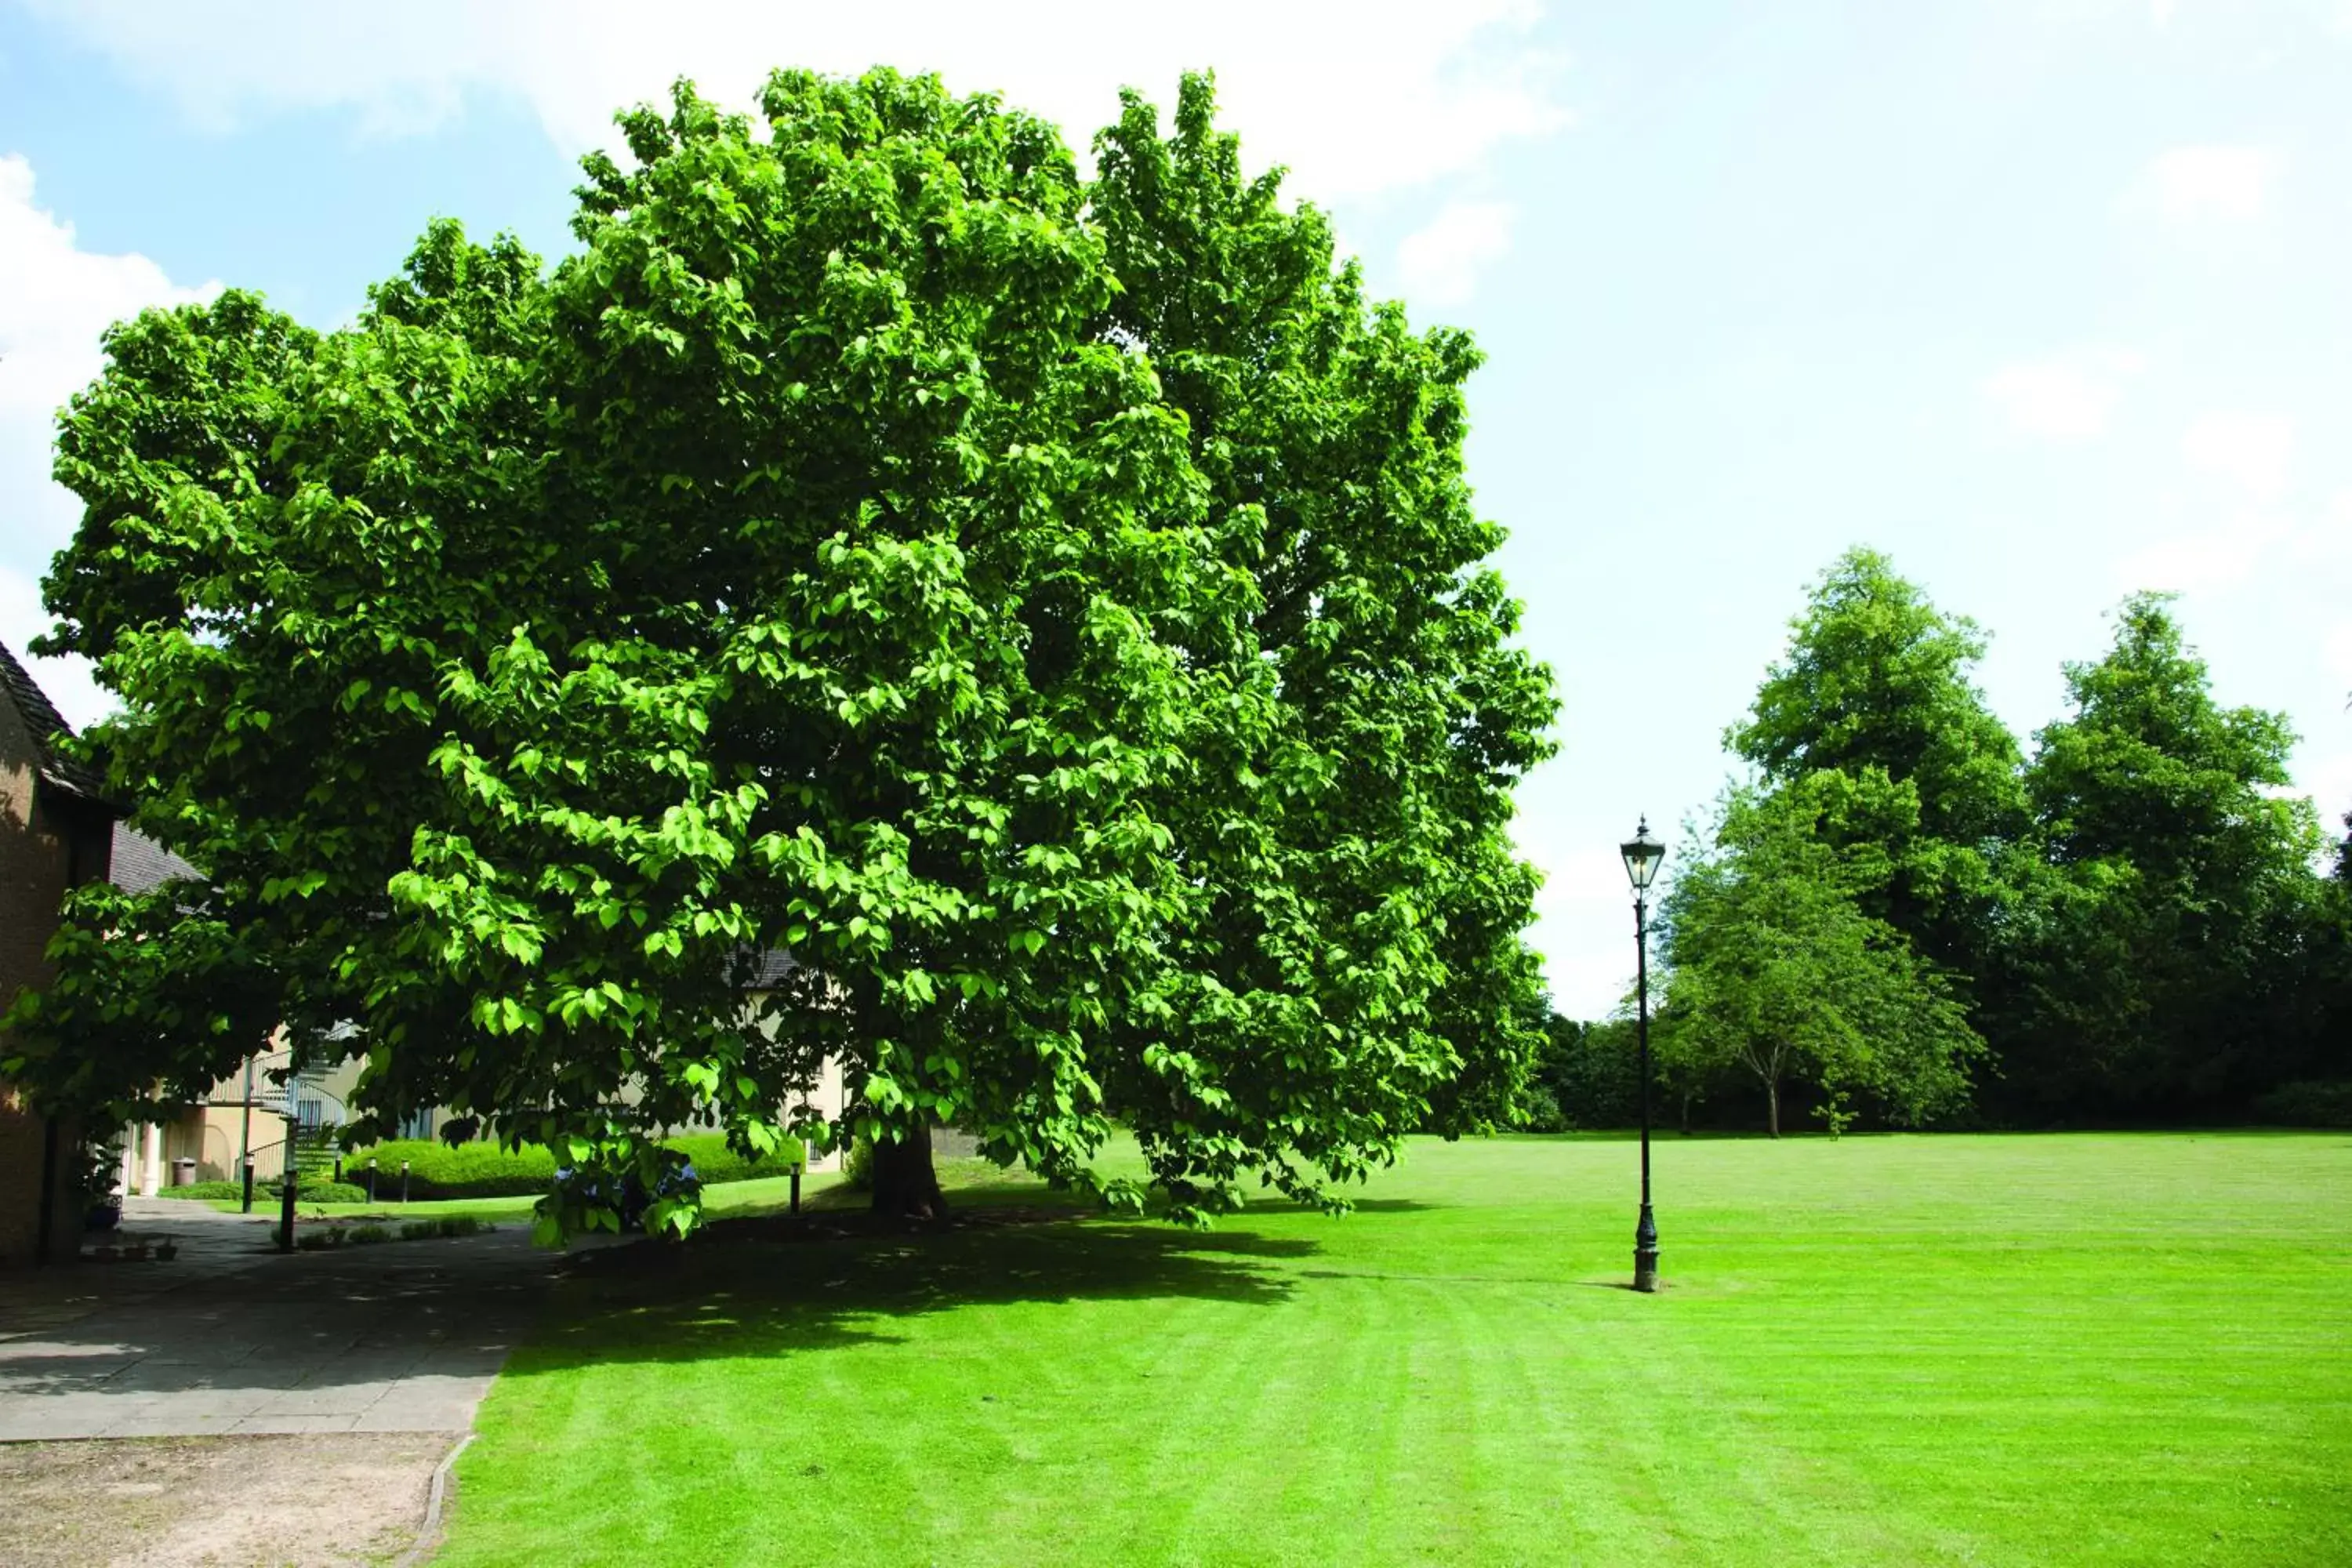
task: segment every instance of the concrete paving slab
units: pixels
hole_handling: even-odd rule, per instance
[[[557,1257],[533,1248],[520,1226],[488,1236],[309,1253],[242,1255],[228,1239],[167,1289],[117,1264],[58,1271],[100,1277],[50,1284],[37,1300],[0,1293],[0,1442],[110,1436],[195,1436],[255,1433],[387,1432],[465,1431],[490,1382],[534,1317]],[[248,1233],[216,1215],[223,1238]]]

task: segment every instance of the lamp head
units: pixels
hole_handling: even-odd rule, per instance
[[[1649,889],[1665,852],[1664,845],[1651,835],[1643,816],[1633,837],[1621,845],[1621,853],[1632,885],[1637,893]]]

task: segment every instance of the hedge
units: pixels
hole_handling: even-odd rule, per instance
[[[241,1181],[207,1181],[159,1189],[158,1197],[218,1201],[242,1199],[244,1190]],[[366,1200],[364,1189],[348,1181],[340,1184],[324,1179],[302,1183],[298,1189],[298,1201],[307,1203],[359,1203]],[[256,1183],[257,1204],[265,1200],[274,1204],[278,1200],[278,1184],[273,1180]]]
[[[201,1181],[187,1185],[160,1187],[157,1195],[165,1198],[216,1201],[241,1199],[243,1193],[242,1181]],[[257,1184],[257,1194],[262,1190]]]
[[[344,1158],[345,1179],[364,1184],[367,1160],[376,1160],[378,1199],[398,1197],[401,1162],[409,1163],[409,1197],[418,1201],[543,1194],[551,1186],[558,1163],[548,1148],[529,1144],[513,1151],[485,1141],[451,1145],[430,1140],[396,1140],[353,1151]],[[665,1142],[687,1155],[706,1184],[786,1174],[799,1161],[800,1146],[791,1140],[776,1157],[751,1163],[727,1147],[723,1133],[677,1135]]]

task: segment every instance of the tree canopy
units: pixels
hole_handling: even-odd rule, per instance
[[[2044,729],[2024,779],[2034,814],[2033,868],[2011,945],[2013,1079],[2045,1102],[2110,1113],[2225,1103],[2304,1067],[2325,1023],[2308,1014],[2315,981],[2343,941],[2315,869],[2326,844],[2309,801],[2282,795],[2294,735],[2282,714],[2215,703],[2205,663],[2189,647],[2165,595],[2141,594],[2120,607],[2113,647],[2103,659],[2066,667],[2072,713]]]
[[[1501,534],[1473,513],[1460,460],[1471,343],[1365,300],[1320,215],[1241,176],[1205,79],[1186,81],[1173,137],[1132,97],[1087,184],[1054,129],[993,101],[882,70],[854,81],[779,71],[761,91],[758,126],[678,87],[670,110],[622,115],[633,162],[589,157],[570,257],[551,270],[517,246],[437,224],[350,329],[314,334],[242,291],[118,326],[106,374],[64,416],[58,471],[87,511],[47,584],[57,650],[88,654],[124,706],[90,741],[143,828],[205,869],[205,926],[97,893],[73,906],[58,984],[17,1006],[13,1077],[92,1107],[156,1078],[195,1084],[276,1021],[309,1053],[352,1024],[368,1052],[357,1101],[374,1123],[439,1103],[503,1140],[548,1142],[573,1163],[661,1174],[657,1129],[713,1123],[754,1154],[787,1133],[876,1141],[880,1205],[935,1209],[928,1129],[966,1127],[990,1156],[1137,1204],[1087,1166],[1117,1112],[1130,1119],[1180,1217],[1228,1203],[1246,1172],[1321,1202],[1430,1120],[1477,1121],[1476,1082],[1511,1082],[1535,1044],[1523,941],[1534,879],[1503,838],[1515,779],[1548,749],[1549,677],[1507,644],[1517,609],[1485,561]],[[240,1005],[190,1030],[169,975],[234,965]],[[746,1016],[745,975],[778,949],[798,961],[764,1016]],[[802,1099],[826,1058],[843,1062],[852,1105],[829,1126]],[[551,1226],[612,1224],[610,1209],[573,1203]],[[681,1196],[647,1222],[683,1233],[698,1212]],[[111,1083],[69,1070],[103,1043]],[[169,931],[188,953],[104,934]]]
[[[1871,842],[1891,858],[1888,876],[1868,895],[1869,908],[1937,963],[1969,972],[1984,952],[1990,906],[1998,900],[1997,856],[2023,825],[2019,746],[1969,679],[1987,645],[1975,622],[1940,611],[1878,552],[1857,548],[1841,556],[1814,584],[1805,610],[1793,621],[1788,652],[1766,674],[1747,720],[1727,733],[1727,746],[1775,784],[1834,773],[1856,780],[1874,771],[1912,795],[1911,819],[1895,834],[1885,821],[1855,823],[1832,836],[1841,843]]]

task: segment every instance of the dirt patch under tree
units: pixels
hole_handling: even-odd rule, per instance
[[[7,1563],[22,1568],[353,1568],[393,1562],[415,1545],[425,1515],[431,1476],[457,1438],[446,1433],[333,1434],[0,1443],[0,1535]]]

